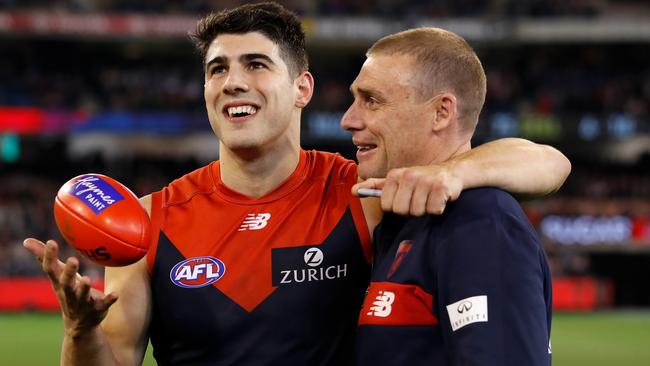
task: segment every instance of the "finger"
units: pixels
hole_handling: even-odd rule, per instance
[[[50,240],[45,244],[42,264],[42,268],[49,277],[54,284],[58,284],[60,275],[62,271],[62,267],[61,263],[58,259],[58,246],[56,242],[52,240]]]
[[[424,216],[427,212],[427,203],[430,190],[425,184],[416,184],[411,199],[410,207],[409,211],[410,215],[415,216]]]
[[[23,241],[23,245],[30,253],[34,255],[37,260],[42,263],[45,252],[45,244],[37,239],[32,238],[28,238]]]
[[[382,190],[377,189],[363,188],[359,188],[357,191],[357,195],[360,197],[371,197],[380,198],[382,194]]]
[[[397,213],[401,215],[409,215],[412,199],[412,198],[417,181],[417,176],[410,170],[403,170],[398,183],[397,190],[394,197],[393,206],[393,212]]]
[[[382,190],[381,205],[384,212],[393,211],[394,201],[398,188],[398,183],[401,177],[402,170],[398,169],[390,170],[385,180]]]
[[[112,292],[108,294],[107,294],[101,298],[95,299],[95,308],[100,311],[105,311],[109,309],[118,299],[118,295],[116,293]]]
[[[386,212],[393,211],[394,200],[397,189],[397,184],[394,182],[387,182],[384,186],[381,197],[381,204],[382,210]]]
[[[90,294],[91,285],[91,281],[89,277],[85,276],[81,277],[77,277],[78,279],[77,283],[76,290],[75,290],[77,298],[83,301],[89,301],[90,299],[89,292]]]
[[[427,202],[427,207],[426,209],[428,214],[439,215],[443,213],[446,207],[448,200],[448,196],[443,194],[436,194],[430,193]]]
[[[370,178],[368,179],[363,181],[355,184],[352,188],[364,188],[377,189],[381,189],[383,186],[386,180],[385,178]]]
[[[362,188],[371,189],[382,189],[385,179],[383,178],[370,178],[362,182],[355,184],[352,188],[352,192],[354,195],[358,195],[358,189]]]
[[[70,299],[74,298],[76,294],[75,291],[76,279],[79,263],[77,259],[73,257],[71,257],[66,261],[63,272],[60,278],[60,283],[67,298]]]
[[[396,213],[402,215],[408,215],[410,211],[414,185],[409,182],[400,182],[394,197],[393,202],[393,206],[392,210]]]

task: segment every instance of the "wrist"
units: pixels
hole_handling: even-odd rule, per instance
[[[65,337],[71,340],[76,343],[82,340],[92,339],[93,335],[100,329],[98,325],[91,326],[79,324],[66,324],[64,327]]]
[[[472,188],[471,183],[467,178],[468,166],[467,162],[462,159],[451,159],[443,163],[447,169],[447,173],[451,182],[457,187],[458,191],[461,191],[468,188]]]

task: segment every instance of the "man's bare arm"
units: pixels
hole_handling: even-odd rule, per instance
[[[353,192],[360,188],[382,189],[381,205],[382,211],[391,211],[399,214],[419,216],[426,214],[441,214],[448,202],[457,199],[463,189],[487,186],[498,187],[522,198],[545,196],[558,190],[570,173],[571,165],[568,159],[556,149],[546,145],[536,144],[527,140],[518,138],[505,138],[481,145],[440,164],[393,169],[388,174],[386,178],[378,179],[369,179],[354,186]]]
[[[548,145],[538,144],[519,138],[505,138],[483,144],[449,160],[448,164],[455,165],[452,169],[459,175],[463,177],[463,189],[487,186],[497,187],[519,196],[528,197],[542,197],[556,192],[562,185],[571,171],[571,163],[560,151]]]
[[[106,269],[105,277],[106,291],[114,291],[120,294],[120,299],[111,308],[105,320],[100,324],[105,336],[108,341],[113,352],[120,365],[141,365],[149,339],[148,331],[151,315],[151,297],[146,259],[144,258],[130,266]]]

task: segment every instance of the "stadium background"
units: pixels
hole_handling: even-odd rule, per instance
[[[650,4],[645,0],[413,0],[393,1],[294,0],[280,2],[303,16],[317,92],[303,119],[303,147],[337,151],[352,159],[355,154],[348,134],[340,130],[337,122],[351,100],[347,89],[364,59],[364,50],[380,36],[409,27],[433,25],[460,33],[475,47],[488,73],[488,97],[473,144],[507,136],[518,136],[559,147],[573,162],[573,172],[562,189],[552,197],[522,204],[543,239],[554,275],[554,308],[553,341],[555,365],[650,365],[650,90]],[[244,3],[236,0],[145,1],[107,0],[0,0],[0,365],[56,365],[62,330],[52,291],[32,257],[21,247],[23,237],[60,238],[52,219],[52,200],[59,186],[72,176],[88,172],[102,172],[123,182],[140,195],[157,190],[172,179],[217,157],[218,145],[210,130],[203,106],[201,64],[186,35],[203,13]],[[83,271],[101,284],[102,268],[83,261]]]

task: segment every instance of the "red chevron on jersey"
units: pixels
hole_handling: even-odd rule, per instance
[[[410,285],[388,282],[372,282],[369,287],[359,319],[359,325],[380,325],[403,326],[432,325],[438,324],[438,320],[432,313],[432,296],[416,285]]]
[[[319,267],[303,258],[308,247],[321,245],[331,234],[346,212],[351,212],[354,223],[352,230],[358,233],[366,258],[370,257],[370,239],[359,199],[351,195],[350,188],[357,181],[355,164],[334,154],[301,151],[300,161],[293,174],[277,189],[255,200],[231,190],[221,182],[219,162],[213,163],[173,182],[162,191],[162,212],[160,222],[161,231],[185,258],[213,257],[222,262],[227,269],[224,275],[211,284],[240,306],[250,312],[282,285],[320,281],[328,281],[346,276],[350,270],[345,266],[347,258],[327,252],[325,265]],[[149,269],[153,267],[156,249],[154,244],[148,255]],[[296,253],[289,253],[289,248],[296,248]],[[360,245],[350,241],[349,245]]]
[[[386,278],[390,278],[395,272],[411,249],[413,245],[412,240],[405,240],[400,243],[394,259],[389,271]]]

